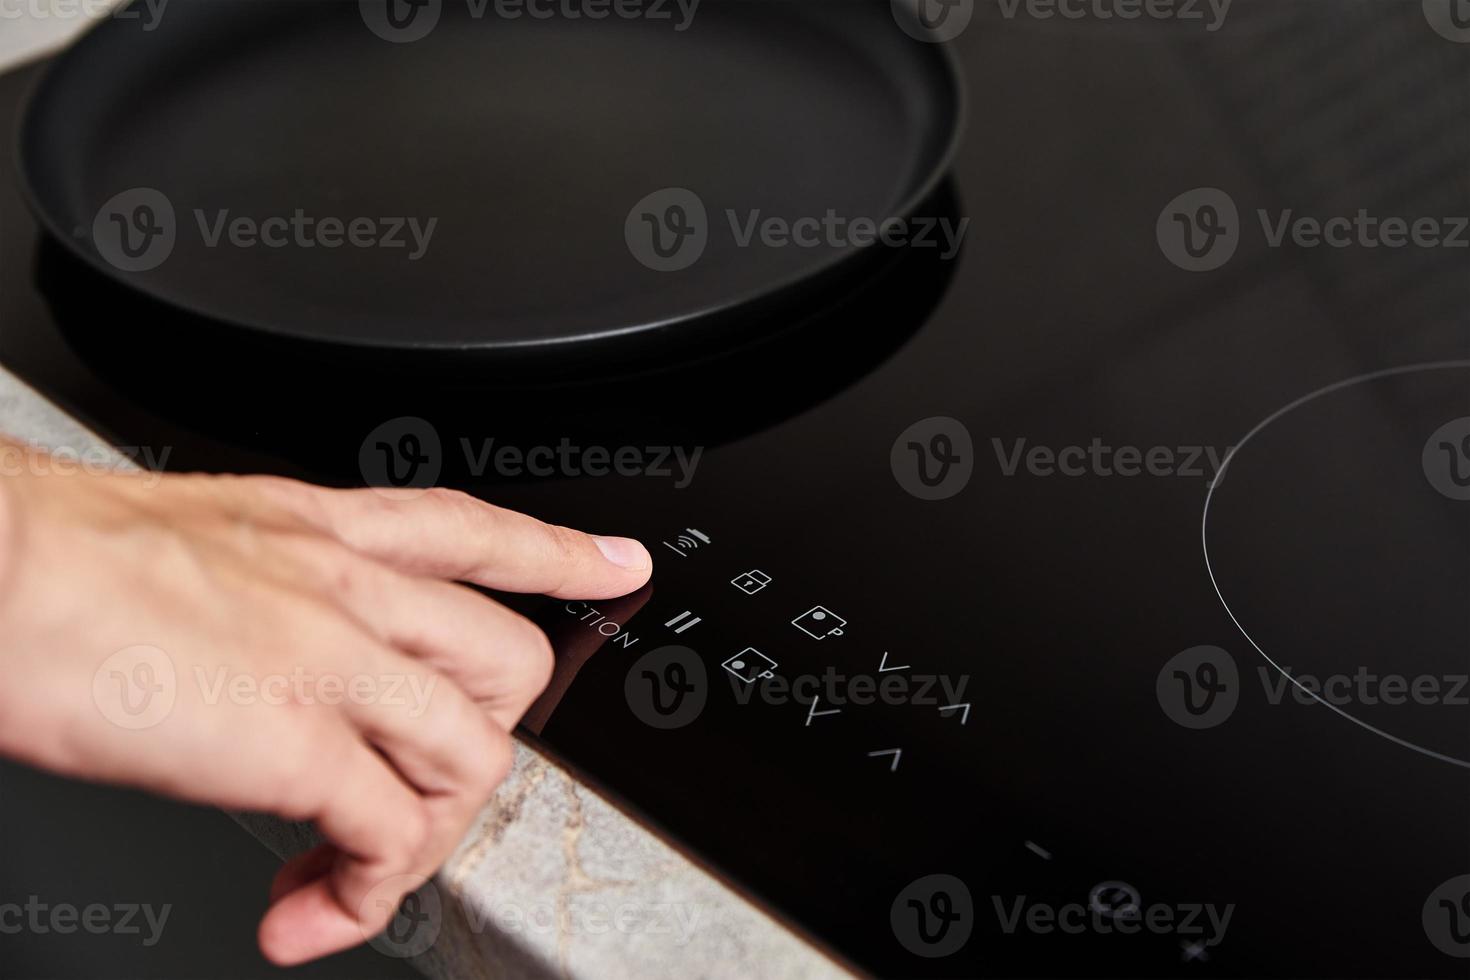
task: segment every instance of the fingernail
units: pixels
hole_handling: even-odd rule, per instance
[[[593,536],[594,542],[605,558],[614,564],[629,570],[641,570],[650,566],[651,559],[645,547],[639,542],[630,538]]]

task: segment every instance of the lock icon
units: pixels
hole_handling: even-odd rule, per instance
[[[748,595],[752,595],[762,590],[772,581],[771,576],[758,569],[752,569],[731,580],[731,584]]]

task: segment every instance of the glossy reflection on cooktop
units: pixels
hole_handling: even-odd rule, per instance
[[[556,639],[561,666],[523,734],[849,966],[883,976],[1462,977],[1470,942],[1470,292],[1464,219],[1470,212],[1470,47],[1433,2],[1237,2],[1169,6],[1178,16],[1104,17],[1117,6],[975,2],[953,44],[968,77],[968,134],[933,218],[971,219],[957,257],[912,249],[881,258],[792,319],[777,342],[704,363],[562,391],[429,383],[392,367],[355,365],[305,386],[281,381],[303,365],[278,352],[258,362],[210,357],[212,334],[158,339],[38,239],[8,183],[0,191],[0,359],[118,441],[181,468],[273,470],[339,483],[434,478],[558,522],[641,536],[658,560],[653,585],[633,597],[600,603],[522,601]],[[11,114],[23,78],[0,82]]]

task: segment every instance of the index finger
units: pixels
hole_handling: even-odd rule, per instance
[[[332,490],[284,479],[252,480],[269,499],[360,553],[411,574],[466,581],[491,589],[574,598],[601,599],[624,595],[645,585],[652,572],[652,558],[645,547],[632,538],[601,536],[546,523],[520,513],[492,505],[462,492],[436,488],[410,499],[395,499],[370,489]]]

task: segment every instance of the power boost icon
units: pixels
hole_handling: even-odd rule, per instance
[[[711,538],[696,528],[688,527],[674,538],[673,542],[665,540],[660,543],[681,557],[687,557],[702,546],[711,544]]]

